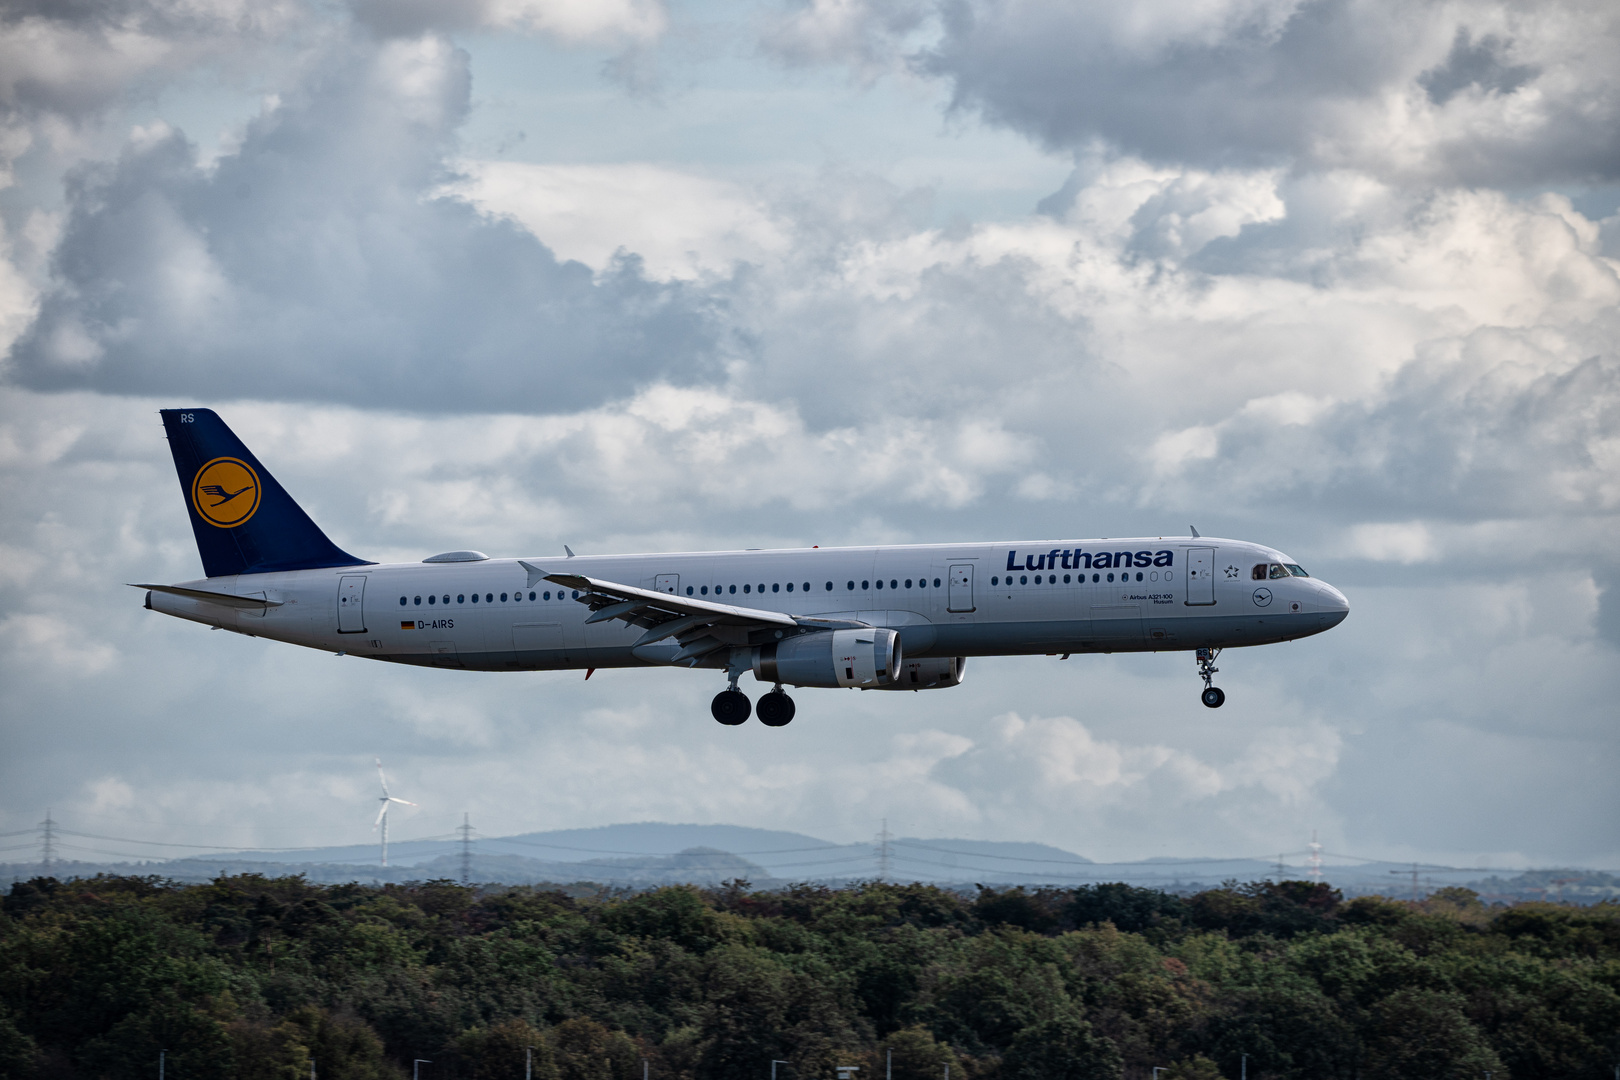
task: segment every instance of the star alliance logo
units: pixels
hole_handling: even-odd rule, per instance
[[[1235,579],[1239,577],[1241,572],[1239,567],[1230,564],[1225,570],[1225,576],[1229,579]]]

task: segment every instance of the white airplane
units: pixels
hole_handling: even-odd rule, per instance
[[[622,555],[494,559],[474,550],[445,552],[415,563],[371,564],[337,548],[213,411],[193,409],[161,412],[207,578],[173,585],[143,584],[146,608],[222,629],[345,654],[400,663],[493,671],[587,669],[652,666],[701,668],[725,673],[728,686],[713,699],[711,714],[724,725],[742,724],[752,708],[737,682],[747,672],[774,687],[756,705],[762,724],[785,726],[796,711],[783,686],[903,691],[960,686],[970,656],[1193,651],[1208,708],[1222,705],[1226,696],[1212,682],[1221,649],[1289,641],[1326,631],[1347,617],[1347,598],[1273,547],[1212,537],[1099,539]]]

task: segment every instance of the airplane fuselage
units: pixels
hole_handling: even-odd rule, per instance
[[[175,593],[150,592],[148,608],[243,634],[383,661],[489,671],[512,671],[686,665],[708,667],[736,665],[736,651],[782,639],[781,629],[741,626],[716,629],[724,646],[693,663],[673,639],[640,644],[643,628],[612,618],[594,621],[580,589],[560,587],[548,575],[579,575],[687,599],[896,630],[906,661],[945,657],[1192,650],[1268,644],[1319,634],[1344,619],[1349,606],[1338,589],[1306,575],[1282,553],[1262,545],[1222,538],[1145,538],[739,551],[374,564],[205,578],[180,587],[268,603],[244,608]]]

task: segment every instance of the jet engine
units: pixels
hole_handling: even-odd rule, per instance
[[[915,660],[902,660],[897,679],[878,688],[886,690],[919,690],[960,686],[965,677],[966,657],[940,657]]]
[[[758,647],[754,652],[753,669],[758,681],[812,687],[891,688],[903,663],[902,650],[898,632],[878,627],[821,631],[799,635]]]

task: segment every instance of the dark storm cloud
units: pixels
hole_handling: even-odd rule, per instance
[[[580,263],[561,263],[532,234],[433,192],[448,177],[441,166],[468,105],[466,57],[435,38],[379,45],[351,42],[329,50],[303,89],[249,125],[240,149],[207,168],[182,134],[164,128],[137,135],[116,163],[81,170],[68,185],[69,216],[37,318],[12,350],[9,376],[28,388],[337,401],[420,410],[562,409],[618,395],[651,378],[681,379],[701,370],[712,342],[700,301],[679,287],[648,283],[633,258],[596,277]]]
[[[1467,25],[1470,18],[1498,22],[1512,18],[1512,9],[1490,3],[1462,9],[1351,0],[1310,0],[1301,4],[1172,5],[1128,10],[1116,5],[955,0],[942,6],[942,40],[918,60],[922,69],[954,82],[954,104],[1062,149],[1081,149],[1097,140],[1155,161],[1220,167],[1300,163],[1473,184],[1525,184],[1620,176],[1620,97],[1613,64],[1615,27],[1599,6],[1561,5],[1535,41],[1498,36]]]

